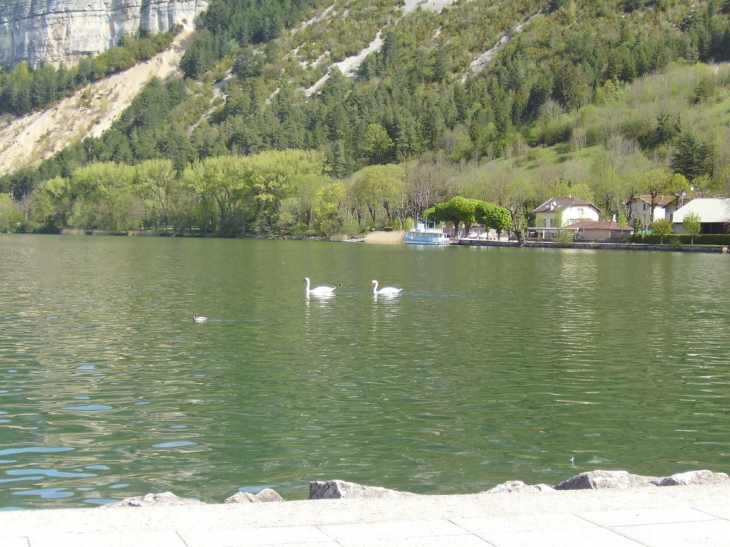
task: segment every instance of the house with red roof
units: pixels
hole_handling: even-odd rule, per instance
[[[633,228],[625,226],[621,226],[615,221],[583,221],[567,226],[566,229],[572,230],[575,234],[575,240],[595,241],[611,239],[628,239],[634,232]]]
[[[535,225],[527,228],[529,232],[540,238],[554,238],[559,229],[568,229],[567,227],[583,221],[598,221],[600,212],[598,208],[586,200],[570,196],[566,198],[551,198],[532,211],[535,216]]]

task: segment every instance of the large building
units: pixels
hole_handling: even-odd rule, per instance
[[[600,210],[589,202],[570,196],[566,198],[551,198],[532,211],[535,216],[535,226],[527,228],[540,238],[552,238],[561,228],[584,221],[599,221]]]
[[[671,220],[673,224],[675,233],[680,234],[684,234],[688,233],[684,228],[683,223],[685,216],[693,213],[699,216],[702,226],[700,234],[722,234],[730,232],[730,198],[697,198],[675,211]]]

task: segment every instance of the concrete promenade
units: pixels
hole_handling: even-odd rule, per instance
[[[575,547],[689,546],[730,547],[730,486],[678,486],[628,490],[589,490],[534,493],[512,493],[453,496],[427,496],[399,499],[354,499],[299,501],[280,503],[131,508],[101,508],[0,512],[0,547],[242,547],[278,545],[308,547],[420,546]]]

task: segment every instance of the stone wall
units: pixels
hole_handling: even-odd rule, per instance
[[[0,0],[0,64],[13,65],[25,61],[35,66],[41,63],[73,64],[83,56],[97,54],[116,45],[121,37],[135,34],[140,27],[154,33],[164,32],[171,29],[178,23],[187,29],[193,29],[195,16],[208,7],[206,0]]]

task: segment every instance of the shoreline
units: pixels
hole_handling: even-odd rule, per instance
[[[526,240],[521,244],[516,241],[498,241],[466,239],[459,239],[458,246],[481,247],[498,247],[531,248],[564,249],[591,250],[612,250],[662,252],[680,252],[726,254],[730,253],[730,246],[720,245],[672,245],[668,244],[664,245],[633,243],[585,242],[576,242],[566,245],[562,245],[547,241],[538,241]]]
[[[628,243],[618,243],[601,241],[579,242],[563,245],[547,241],[526,240],[521,243],[517,241],[502,241],[469,239],[463,238],[451,246],[480,247],[526,248],[625,251],[698,253],[707,254],[730,254],[730,245],[687,245]],[[309,236],[303,237],[264,235],[249,235],[232,238],[219,237],[208,235],[181,235],[153,232],[131,232],[127,234],[118,234],[95,230],[88,231],[64,229],[60,234],[39,234],[33,233],[11,234],[6,235],[50,235],[71,236],[148,237],[194,239],[238,239],[292,241],[322,241],[339,243],[348,242],[363,242],[363,238],[351,238],[347,235],[334,239],[330,236]],[[402,244],[401,240],[396,243],[384,241],[372,243],[385,244]]]
[[[589,490],[515,494],[434,495],[400,499],[354,499],[297,501],[281,503],[124,508],[105,510],[94,508],[0,512],[0,543],[5,547],[138,547],[143,544],[165,547],[254,547],[275,545],[333,547],[364,547],[388,545],[394,547],[432,547],[451,544],[466,547],[518,546],[523,547],[582,547],[588,545],[607,547],[680,547],[688,546],[725,547],[730,536],[730,486],[685,486],[670,488],[640,488],[629,490]]]

